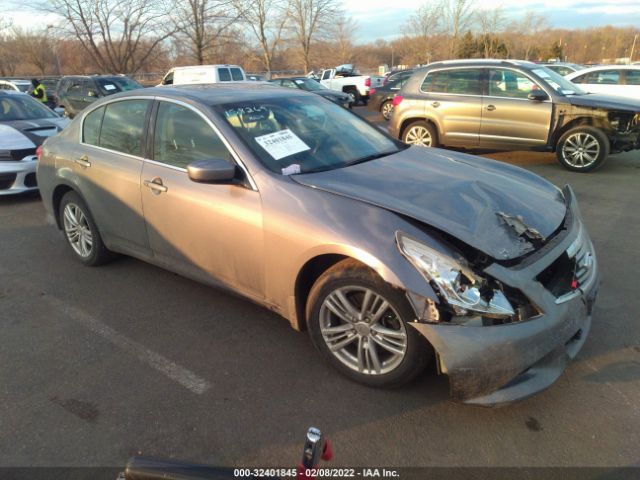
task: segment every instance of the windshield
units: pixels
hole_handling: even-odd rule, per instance
[[[324,86],[317,81],[313,79],[309,78],[305,78],[303,79],[295,79],[293,80],[299,88],[308,91],[316,91],[326,89],[328,88]]]
[[[214,106],[215,110],[229,123],[262,163],[273,172],[284,174],[307,173],[335,169],[395,153],[408,146],[395,141],[362,119],[339,106],[319,98],[308,96],[296,96],[288,98],[267,98]]]
[[[532,69],[532,72],[545,81],[545,83],[553,89],[557,93],[564,95],[581,95],[586,93],[576,85],[572,83],[559,74],[548,68],[543,66]]]
[[[143,88],[143,86],[137,82],[127,77],[96,78],[96,81],[101,90],[105,95],[109,95],[121,92],[123,92]]]
[[[0,97],[0,122],[4,121],[27,120],[50,118],[57,118],[58,115],[38,101],[24,94],[17,94],[15,95],[8,95]]]

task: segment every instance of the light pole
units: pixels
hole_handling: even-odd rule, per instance
[[[389,70],[393,71],[394,67],[394,55],[393,46],[391,46],[391,69]]]
[[[635,47],[638,36],[638,34],[635,34],[629,57],[629,64],[631,64],[632,63]]]
[[[54,41],[52,48],[56,62],[56,75],[61,75],[61,68],[58,53],[58,45],[57,41]],[[47,25],[47,32],[55,28],[54,25]]]

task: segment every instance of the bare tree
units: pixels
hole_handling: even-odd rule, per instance
[[[31,63],[35,66],[39,74],[43,75],[46,74],[49,67],[53,65],[53,47],[47,31],[28,31],[14,26],[13,31],[14,44],[20,53],[23,62]]]
[[[496,56],[501,45],[499,34],[503,27],[504,21],[504,13],[501,7],[498,7],[493,9],[487,9],[479,10],[476,15],[482,37],[482,46],[484,58],[493,58]]]
[[[5,76],[13,76],[20,61],[19,54],[15,46],[15,40],[10,32],[12,23],[0,16],[0,75]]]
[[[540,33],[548,27],[547,21],[545,17],[529,10],[521,20],[511,25],[511,30],[518,33],[513,40],[513,50],[517,57],[527,60],[531,59],[534,52],[541,49],[541,42]]]
[[[409,43],[411,50],[409,57],[415,59],[417,63],[429,63],[433,55],[432,48],[432,37],[440,33],[442,16],[441,12],[442,8],[442,0],[423,3],[414,14],[410,16],[405,28],[405,33],[415,39],[415,42]]]
[[[238,20],[240,14],[234,10],[232,0],[183,0],[170,5],[171,11],[170,16],[177,34],[186,38],[189,49],[198,64],[203,64],[209,61],[210,53],[231,25]]]
[[[302,56],[302,60],[304,71],[307,72],[311,70],[311,59],[310,54],[311,46],[313,41],[324,36],[330,29],[331,22],[335,17],[338,12],[337,0],[290,0],[289,13],[292,23],[292,28]]]
[[[449,58],[453,58],[458,50],[458,44],[463,33],[469,29],[473,18],[474,8],[474,0],[442,0],[440,7],[442,18],[443,32],[449,36],[448,47],[448,52]]]
[[[102,72],[123,73],[135,73],[155,58],[162,42],[176,32],[166,20],[161,3],[156,0],[51,0],[48,4],[49,10],[63,17],[69,30],[80,42],[83,48]]]
[[[289,19],[286,0],[235,0],[236,8],[240,16],[248,26],[250,32],[258,43],[260,52],[260,59],[263,66],[269,76],[272,69],[273,59],[277,49],[282,39],[283,32],[286,24]]]
[[[337,18],[333,26],[332,36],[335,39],[334,42],[337,48],[337,63],[342,64],[350,63],[353,57],[354,37],[354,33],[357,29],[357,22],[353,18],[341,13]]]

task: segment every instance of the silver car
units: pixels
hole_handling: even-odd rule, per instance
[[[518,400],[552,384],[586,340],[599,279],[595,255],[571,188],[561,190],[528,171],[481,158],[402,144],[348,111],[316,95],[267,85],[153,87],[100,100],[79,115],[65,131],[45,143],[38,171],[44,204],[63,232],[73,256],[88,266],[103,264],[119,253],[136,257],[206,283],[231,289],[285,317],[297,331],[307,329],[320,353],[343,374],[370,386],[387,387],[401,385],[416,377],[434,359],[440,372],[449,375],[453,399],[487,405]]]

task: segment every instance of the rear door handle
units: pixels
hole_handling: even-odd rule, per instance
[[[440,106],[440,103],[436,101],[435,101],[431,103],[432,107],[437,108]]]
[[[85,168],[90,167],[91,165],[87,155],[84,155],[79,158],[80,159],[75,159],[74,162]]]
[[[162,184],[162,180],[158,177],[155,178],[151,180],[144,180],[144,185],[151,189],[153,193],[157,195],[158,194],[163,192],[167,192],[168,188]]]
[[[495,106],[490,104],[485,108],[489,111],[493,111],[497,108]]]

